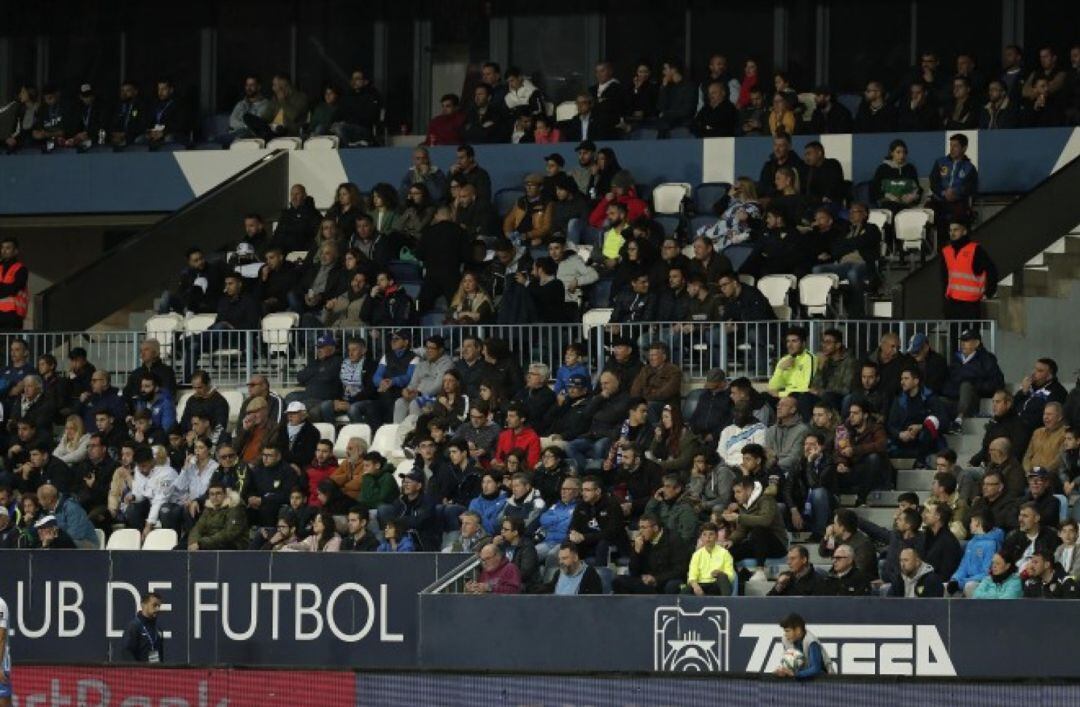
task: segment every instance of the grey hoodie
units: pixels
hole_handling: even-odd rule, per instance
[[[900,576],[904,584],[904,592],[903,596],[906,598],[919,598],[916,593],[916,589],[919,579],[925,575],[932,573],[934,569],[931,565],[923,561],[913,577],[909,577],[901,572]]]
[[[785,474],[790,474],[801,462],[804,441],[810,429],[796,415],[790,424],[783,424],[779,421],[766,430],[764,446],[769,451],[776,455],[776,461],[778,465]]]
[[[453,361],[449,354],[444,352],[440,358],[433,362],[429,361],[425,356],[420,356],[408,388],[418,390],[424,396],[435,396],[441,392],[443,376],[453,367]]]

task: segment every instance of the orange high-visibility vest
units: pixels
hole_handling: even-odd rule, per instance
[[[16,294],[0,298],[0,313],[13,313],[21,318],[25,318],[28,310],[28,291],[26,286]],[[25,266],[20,262],[16,262],[6,269],[0,263],[0,283],[10,285],[15,283],[16,276]]]
[[[971,241],[958,251],[952,247],[947,247],[942,250],[947,270],[947,285],[945,293],[946,298],[964,302],[980,302],[984,296],[986,273],[976,275],[973,270],[973,265],[977,244]]]

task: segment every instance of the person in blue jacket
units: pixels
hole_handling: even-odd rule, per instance
[[[151,413],[152,426],[162,430],[169,430],[177,423],[176,412],[176,405],[171,394],[167,389],[159,387],[157,379],[150,371],[142,371],[139,375],[139,395],[134,399],[133,412],[146,409]]]
[[[953,219],[960,218],[969,221],[972,214],[971,199],[976,193],[978,188],[978,172],[975,166],[967,156],[968,138],[964,133],[957,133],[950,136],[948,154],[936,160],[929,173],[930,189],[930,206],[934,212],[934,221],[938,230],[938,243],[948,243],[948,228]]]
[[[994,526],[993,514],[989,510],[984,508],[981,513],[974,514],[969,521],[971,538],[967,543],[960,565],[952,576],[948,588],[951,594],[962,590],[965,596],[970,597],[983,579],[989,575],[993,556],[1001,549],[1004,539],[1004,531]]]
[[[552,391],[557,395],[566,391],[571,377],[578,375],[591,378],[586,361],[586,355],[584,345],[577,343],[571,343],[564,348],[564,364],[558,369]]]
[[[779,622],[784,634],[782,641],[785,650],[796,650],[802,653],[805,658],[804,666],[794,671],[781,665],[773,673],[779,677],[790,677],[800,680],[807,680],[832,672],[831,660],[814,634],[807,631],[804,619],[799,614],[791,613]]]
[[[488,534],[493,536],[498,533],[498,520],[502,510],[507,501],[506,493],[502,488],[500,475],[496,472],[488,471],[483,474],[481,484],[481,494],[473,499],[469,505],[468,510],[476,512],[480,515],[483,527]]]

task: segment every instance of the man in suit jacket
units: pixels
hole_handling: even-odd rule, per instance
[[[575,117],[558,125],[564,142],[578,142],[586,140],[610,140],[616,138],[614,126],[609,123],[605,115],[594,111],[594,100],[591,94],[585,92],[578,94],[575,101],[578,113]]]

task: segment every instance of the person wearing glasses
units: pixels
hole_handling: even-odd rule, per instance
[[[870,584],[863,572],[855,564],[855,552],[850,545],[842,544],[833,552],[832,565],[826,580],[826,585],[830,588],[832,593],[838,596],[866,596],[870,594]]]
[[[251,470],[249,483],[245,489],[246,495],[244,499],[248,512],[249,523],[261,527],[269,527],[275,524],[280,508],[287,504],[290,492],[297,482],[297,475],[290,466],[283,461],[281,451],[271,444],[264,444],[260,456],[260,462]]]
[[[244,550],[248,544],[248,529],[246,515],[241,503],[239,494],[234,491],[228,491],[223,483],[219,482],[211,482],[207,492],[207,499],[204,507],[189,535],[188,546],[189,551],[204,550]]]

